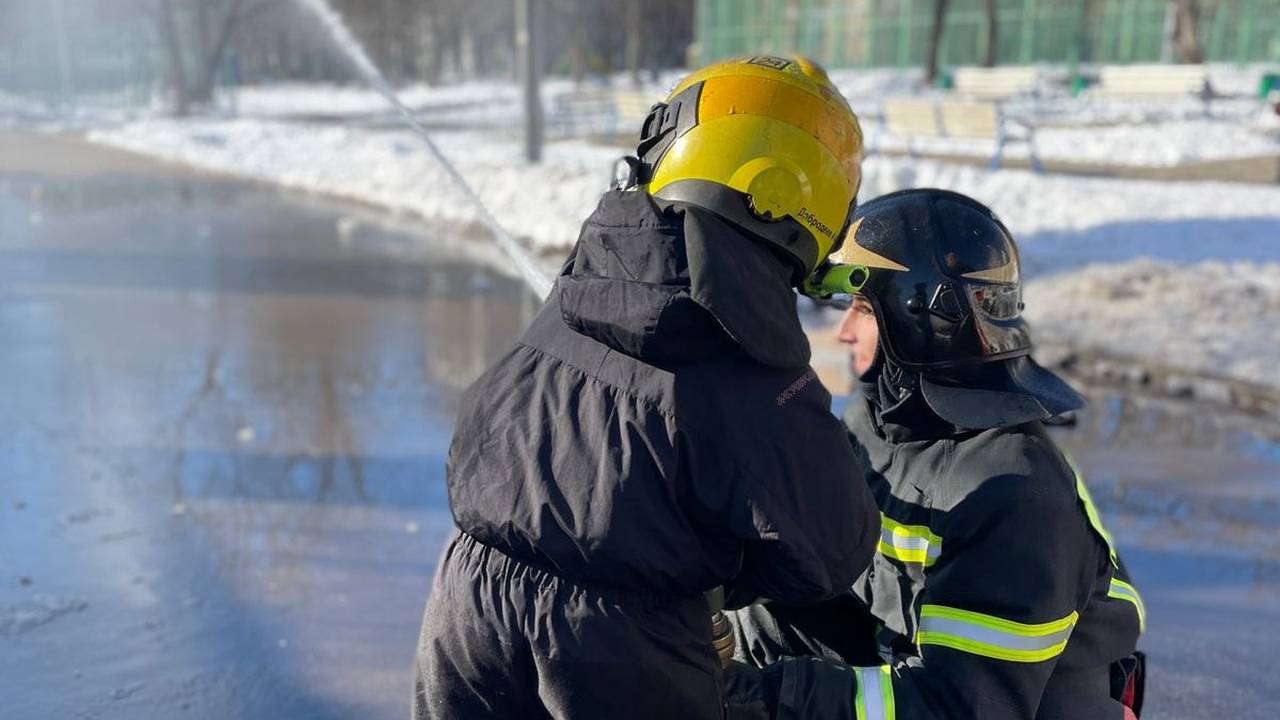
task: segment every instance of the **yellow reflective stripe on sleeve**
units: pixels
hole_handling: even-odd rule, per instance
[[[888,664],[876,667],[856,668],[857,678],[854,703],[857,720],[895,720],[895,709],[891,673]]]
[[[1112,565],[1118,568],[1118,559],[1113,538],[1103,525],[1098,511],[1092,500],[1088,489],[1084,481],[1083,475],[1071,456],[1063,451],[1063,457],[1071,469],[1075,477],[1077,494],[1083,506],[1090,525],[1102,538],[1107,547]]]
[[[1108,597],[1124,600],[1133,604],[1137,613],[1141,632],[1145,632],[1145,606],[1140,595],[1134,586],[1116,578],[1112,578],[1108,593]]]
[[[942,539],[926,526],[901,524],[881,513],[881,537],[878,547],[880,552],[887,557],[893,558],[906,563],[917,563],[927,567],[933,564],[941,554]]]
[[[916,639],[917,645],[937,645],[995,659],[1017,662],[1039,662],[1057,657],[1064,650],[1078,618],[1077,612],[1055,621],[1038,624],[1025,624],[985,614],[938,605],[923,605],[920,612],[920,621]]]

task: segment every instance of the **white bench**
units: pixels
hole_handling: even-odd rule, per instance
[[[586,132],[602,132],[613,138],[620,134],[638,134],[651,106],[662,99],[643,91],[618,91],[607,88],[569,90],[554,97],[552,102],[553,122],[570,135]]]
[[[662,101],[663,97],[641,90],[628,90],[615,93],[615,106],[619,123],[625,132],[632,133],[640,133],[643,122],[654,104]]]
[[[1012,66],[1010,67],[960,67],[953,70],[953,90],[958,94],[981,99],[1005,99],[1025,95],[1036,95],[1040,89],[1041,75],[1039,68],[1032,66]]]
[[[947,100],[936,103],[930,100],[908,99],[890,99],[882,104],[882,117],[887,131],[906,140],[908,155],[916,156],[913,140],[927,138],[950,138],[990,140],[995,144],[989,166],[994,169],[1001,166],[1005,146],[1011,139],[1027,143],[1032,169],[1041,173],[1043,169],[1036,152],[1033,126],[1006,117],[997,104],[983,101]]]
[[[1099,85],[1093,92],[1104,96],[1138,98],[1171,98],[1193,96],[1202,100],[1207,110],[1212,94],[1207,67],[1201,65],[1142,64],[1144,65],[1110,66],[1101,68]]]

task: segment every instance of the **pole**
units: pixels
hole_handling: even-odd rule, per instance
[[[54,14],[56,52],[59,72],[61,102],[70,104],[74,92],[74,86],[66,23],[66,17],[64,0],[54,0],[51,6]]]
[[[516,0],[516,42],[519,71],[523,93],[525,124],[525,154],[528,161],[535,164],[541,161],[544,130],[544,122],[540,91],[542,33],[541,28],[542,13],[541,8],[542,0]]]

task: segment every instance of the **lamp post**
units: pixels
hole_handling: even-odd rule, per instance
[[[544,130],[544,120],[540,92],[541,61],[543,40],[542,35],[542,10],[543,0],[516,0],[516,39],[517,59],[524,103],[525,149],[526,160],[535,164],[541,161]]]

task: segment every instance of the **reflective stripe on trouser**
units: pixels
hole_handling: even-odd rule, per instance
[[[1054,658],[1064,650],[1079,615],[1074,611],[1065,617],[1051,622],[1038,624],[1025,624],[985,614],[938,605],[923,605],[920,614],[920,623],[916,641],[919,646],[937,645],[995,659],[1018,662],[1038,662]]]
[[[1112,578],[1107,597],[1123,600],[1133,604],[1138,616],[1140,632],[1145,632],[1145,606],[1140,595],[1134,586],[1116,578]]]
[[[942,540],[926,526],[901,524],[881,513],[882,524],[879,551],[884,555],[904,562],[921,564],[927,567],[933,564],[941,554]]]
[[[889,665],[875,667],[857,668],[857,684],[854,701],[857,720],[895,720],[895,705]]]

